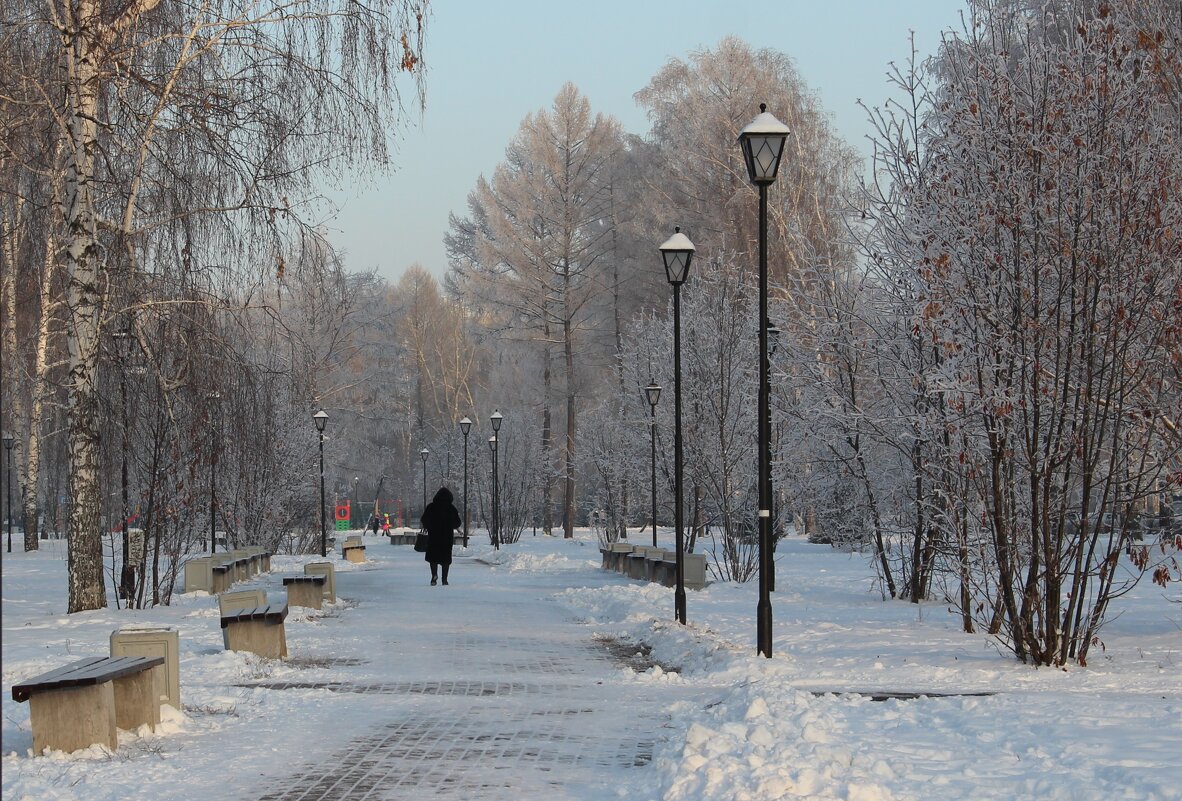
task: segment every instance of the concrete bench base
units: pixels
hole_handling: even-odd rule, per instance
[[[321,610],[323,605],[324,592],[323,588],[327,580],[325,576],[312,576],[284,577],[283,583],[287,591],[288,605]]]
[[[221,618],[224,643],[226,650],[251,652],[268,659],[282,659],[288,656],[285,633],[284,621],[288,612],[287,605],[280,607],[272,606],[238,610]]]
[[[34,752],[40,754],[46,749],[71,752],[98,744],[115,751],[118,745],[117,728],[132,730],[146,723],[153,731],[159,725],[161,696],[165,689],[164,658],[125,657],[86,659],[13,687],[14,700],[29,700]]]
[[[366,549],[364,545],[351,545],[343,547],[343,555],[346,560],[353,563],[362,563],[366,561],[365,552]]]

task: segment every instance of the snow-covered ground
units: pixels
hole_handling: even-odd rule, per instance
[[[777,554],[779,592],[774,594],[774,659],[760,658],[754,651],[756,585],[715,584],[688,594],[688,627],[674,622],[672,590],[601,571],[594,534],[581,531],[575,540],[529,536],[497,552],[477,543],[456,560],[451,587],[428,587],[425,567],[412,549],[367,536],[369,563],[354,565],[336,559],[339,602],[318,613],[294,609],[286,622],[292,659],[279,664],[223,650],[215,600],[204,593],[179,595],[169,608],[65,614],[65,564],[62,542],[51,541],[37,554],[14,554],[3,559],[3,798],[15,801],[205,798],[216,787],[221,798],[260,798],[259,786],[294,776],[297,762],[389,722],[390,711],[369,695],[307,690],[278,692],[257,687],[263,682],[385,681],[449,675],[480,658],[483,678],[493,683],[505,658],[480,650],[513,648],[515,633],[562,631],[574,642],[619,641],[652,648],[638,674],[618,665],[607,676],[563,675],[570,686],[616,684],[629,697],[665,698],[667,707],[654,713],[651,761],[612,774],[610,787],[579,784],[571,762],[547,767],[550,784],[467,795],[473,798],[661,799],[671,801],[806,799],[856,801],[1182,799],[1182,606],[1177,595],[1146,582],[1119,601],[1087,668],[1035,669],[1019,664],[984,635],[965,635],[944,605],[881,601],[867,559],[789,538]],[[182,703],[156,732],[120,732],[120,749],[33,756],[28,705],[11,700],[11,685],[84,656],[105,654],[111,630],[130,623],[174,626],[180,630]],[[281,596],[280,577],[319,557],[275,557],[272,572],[251,582]],[[428,797],[404,786],[381,785],[338,798]],[[514,708],[526,720],[539,702],[522,692]],[[607,725],[589,708],[568,725]],[[508,687],[521,688],[529,671],[518,662]],[[562,671],[562,661],[564,648],[555,648],[544,661]],[[930,696],[874,700],[874,696],[926,694]]]

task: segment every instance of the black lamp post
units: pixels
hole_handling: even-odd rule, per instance
[[[494,463],[494,533],[495,539],[494,548],[499,550],[501,542],[500,525],[501,521],[500,508],[499,463],[499,433],[504,418],[498,410],[494,410],[494,412],[490,417],[490,423],[495,436],[493,453]]]
[[[655,444],[655,410],[662,388],[650,379],[650,384],[646,387],[645,391],[650,408],[650,439],[651,461],[651,514],[653,547],[657,547],[657,518]]]
[[[768,658],[772,657],[772,613],[769,595],[770,588],[772,553],[770,509],[771,502],[770,451],[770,403],[768,339],[767,187],[775,181],[789,128],[765,110],[767,104],[761,104],[759,115],[741,131],[739,138],[750,180],[759,190],[759,385],[758,424],[759,428],[758,481],[759,508],[758,513],[760,578],[757,611],[757,648],[759,653]]]
[[[422,509],[425,511],[427,503],[427,464],[430,453],[429,449],[424,446],[419,452],[422,462],[423,472],[422,495]]]
[[[212,390],[207,396],[211,404],[211,417],[210,426],[211,448],[210,493],[210,553],[213,554],[216,550],[216,474],[218,457],[216,420],[214,416],[218,411],[214,407],[220,397],[220,393]]]
[[[668,282],[673,286],[674,312],[674,330],[675,452],[674,456],[676,572],[675,613],[677,620],[682,624],[686,624],[686,598],[684,584],[684,541],[683,518],[681,380],[680,355],[680,288],[687,278],[695,249],[693,243],[676,227],[674,235],[659,247],[663,260]]]
[[[12,494],[12,450],[15,443],[15,439],[13,435],[6,432],[2,436],[3,445],[6,451],[6,467],[7,487],[6,492],[7,502],[6,511],[7,533],[7,552],[12,553],[12,512],[11,508]]]
[[[128,525],[129,509],[128,457],[129,443],[127,393],[126,380],[127,362],[129,358],[132,336],[131,328],[123,328],[113,333],[120,358],[120,383],[122,426],[122,440],[121,489],[122,511],[121,515],[122,551],[121,569],[117,597],[128,601],[133,595],[134,575],[131,571],[129,558],[130,542]]]
[[[495,550],[499,550],[499,542],[497,534],[497,528],[498,524],[497,515],[497,496],[498,492],[497,485],[498,480],[497,471],[497,435],[495,434],[488,439],[492,461],[492,469],[491,518],[492,516],[490,538]]]
[[[769,320],[767,332],[768,339],[769,361],[774,358],[778,347],[781,330],[775,323]],[[772,545],[777,541],[775,527],[778,518],[776,500],[774,494],[770,494],[770,518],[772,529]],[[769,592],[776,592],[776,567],[774,557],[774,546],[772,552],[772,557],[769,561],[769,573],[768,588]],[[769,439],[772,428],[770,401],[769,397],[768,417]]]
[[[312,416],[319,436],[319,460],[320,494],[321,547],[320,554],[322,558],[327,556],[327,536],[325,500],[324,465],[324,437],[328,416],[325,410],[321,409]]]
[[[463,510],[463,546],[466,550],[468,546],[469,515],[468,506],[468,439],[472,424],[471,420],[465,416],[459,423],[464,439],[464,472],[463,491],[464,495]]]

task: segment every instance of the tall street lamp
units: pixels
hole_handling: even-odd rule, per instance
[[[681,379],[680,352],[680,288],[687,278],[695,249],[694,244],[676,227],[675,234],[659,247],[663,260],[668,282],[673,286],[674,347],[675,455],[674,453],[676,578],[675,601],[675,612],[677,620],[682,624],[686,624],[686,598],[684,584],[684,541],[683,518]]]
[[[490,538],[495,550],[499,550],[499,541],[497,535],[497,528],[498,524],[497,515],[497,483],[498,479],[497,474],[497,435],[493,434],[488,440],[492,462],[492,470],[491,517],[492,516]]]
[[[463,492],[464,496],[463,509],[463,546],[466,550],[468,546],[469,517],[468,500],[468,439],[472,424],[471,420],[465,416],[459,423],[464,439],[464,471]]]
[[[651,518],[653,547],[657,547],[657,511],[656,488],[656,471],[655,430],[656,426],[655,415],[655,410],[662,388],[650,379],[650,384],[646,387],[645,391],[650,408],[650,439],[651,461]]]
[[[133,597],[134,587],[134,575],[129,561],[130,542],[128,522],[129,512],[129,492],[128,469],[129,434],[126,376],[133,334],[129,326],[112,333],[117,343],[118,355],[120,359],[120,381],[122,436],[121,492],[122,508],[121,513],[122,553],[120,577],[116,597],[128,601]]]
[[[321,543],[320,556],[326,558],[327,548],[327,536],[325,500],[324,463],[324,437],[328,416],[325,410],[321,409],[312,416],[319,436],[319,455],[320,501]]]
[[[497,409],[490,417],[490,423],[494,433],[493,450],[494,472],[494,490],[493,494],[494,504],[493,516],[494,524],[494,549],[499,549],[501,542],[500,523],[501,525],[500,504],[499,469],[499,433],[504,418]]]
[[[419,452],[422,462],[423,472],[422,495],[422,508],[424,512],[427,504],[427,464],[430,453],[429,449],[424,446]]]
[[[11,433],[5,432],[2,437],[3,445],[6,451],[7,502],[6,511],[7,533],[7,552],[12,553],[12,512],[11,508],[12,496],[12,452],[15,442],[15,438]]]
[[[777,507],[774,494],[770,494],[770,512],[772,553],[772,557],[769,561],[769,570],[768,589],[770,593],[776,591],[776,567],[774,557],[774,546],[777,540],[775,528],[777,520]],[[769,321],[767,330],[769,357],[769,362],[774,358],[777,350],[781,333],[781,329],[773,322]],[[772,430],[772,415],[769,396],[768,418],[769,438]]]
[[[211,415],[210,426],[211,448],[210,493],[210,553],[213,554],[216,550],[216,475],[218,454],[217,441],[217,421],[214,416],[219,410],[214,408],[220,398],[220,393],[212,390],[207,396],[211,403]]]
[[[770,447],[770,399],[768,341],[767,187],[775,181],[789,128],[765,110],[767,104],[760,104],[760,114],[740,132],[739,138],[750,181],[759,188],[759,365],[758,419],[759,437],[758,467],[759,471],[758,490],[759,502],[758,517],[759,539],[759,599],[757,607],[757,651],[769,659],[772,655],[772,613],[769,595],[770,588],[772,553],[770,509],[771,504]]]

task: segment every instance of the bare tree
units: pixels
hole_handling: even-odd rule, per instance
[[[611,218],[611,166],[621,147],[618,126],[612,118],[592,114],[589,102],[569,83],[558,94],[551,109],[527,117],[490,183],[481,178],[470,199],[470,219],[453,218],[449,244],[452,266],[449,284],[467,306],[482,301],[496,311],[485,324],[504,335],[524,338],[537,344],[543,353],[543,440],[548,451],[550,442],[553,350],[559,350],[563,374],[565,433],[563,444],[563,535],[573,537],[575,502],[579,401],[586,388],[578,368],[586,333],[595,326],[598,295],[610,286]]]

